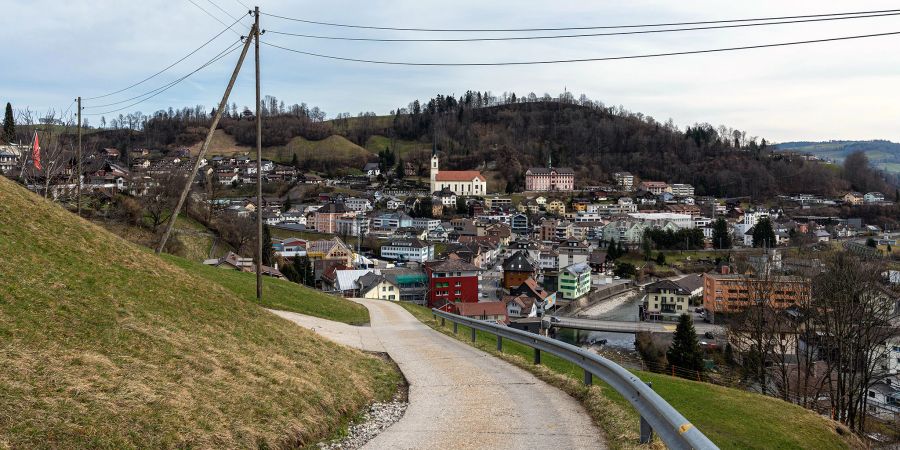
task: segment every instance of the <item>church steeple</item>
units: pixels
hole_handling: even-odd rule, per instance
[[[552,169],[552,153],[548,153],[548,169]]]

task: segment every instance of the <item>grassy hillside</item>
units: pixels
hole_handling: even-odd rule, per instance
[[[368,310],[362,305],[287,281],[274,279],[266,277],[263,282],[263,299],[261,305],[268,308],[290,311],[355,325],[361,325],[369,322]],[[204,265],[166,254],[164,258],[182,268],[213,283],[220,285],[237,296],[249,302],[256,302],[256,275],[252,273],[221,269]]]
[[[173,447],[230,448],[304,446],[331,433],[368,402],[392,394],[400,377],[386,362],[324,340],[261,309],[230,288],[182,268],[73,215],[0,177],[0,334],[0,448],[150,448]]]
[[[642,380],[651,382],[655,390],[722,449],[842,449],[851,447],[851,439],[836,433],[836,424],[798,406],[773,398],[739,390],[652,373],[634,371]],[[601,392],[606,400],[617,407],[617,411],[603,411],[597,419],[609,437],[637,432],[639,415],[622,396],[605,385]],[[542,355],[542,365],[576,380],[581,380],[583,371],[570,363],[549,355]],[[403,305],[421,321],[449,334],[452,326],[440,327],[427,308],[405,303]],[[504,342],[504,355],[510,355],[529,362],[533,353],[530,347],[511,342]],[[493,335],[478,331],[476,345],[485,351],[494,352],[496,341]],[[469,343],[470,330],[461,325],[458,337]],[[627,443],[610,440],[611,448],[630,448]],[[607,420],[606,416],[623,417],[625,421]],[[523,367],[530,368],[530,362]],[[591,413],[591,405],[586,405]]]
[[[369,137],[364,147],[372,153],[376,154],[386,148],[392,149],[399,157],[404,158],[410,151],[422,150],[431,151],[431,143],[423,143],[418,141],[398,139],[391,140],[390,138],[379,135],[374,135]]]
[[[776,145],[779,150],[800,152],[813,154],[821,158],[827,159],[842,163],[845,157],[856,151],[863,151],[874,166],[889,172],[900,173],[900,144],[884,140],[874,140],[870,141],[834,141],[812,142],[805,141],[781,143]]]
[[[334,160],[349,161],[356,159],[367,160],[371,158],[370,152],[339,135],[332,135],[324,139],[317,141],[308,140],[302,137],[295,137],[286,145],[282,147],[273,147],[263,151],[275,161],[290,162],[294,153],[302,161],[330,161]]]
[[[238,145],[233,137],[221,129],[217,129],[213,134],[213,138],[207,151],[209,155],[227,155],[245,153],[256,151],[254,147]],[[189,147],[193,155],[198,154],[203,142],[202,140]]]

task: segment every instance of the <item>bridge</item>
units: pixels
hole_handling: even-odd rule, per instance
[[[548,320],[544,320],[544,327],[553,327],[573,329],[588,331],[627,333],[649,332],[654,333],[673,333],[676,328],[676,323],[672,322],[637,322],[588,319],[551,316]],[[701,322],[695,322],[694,326],[698,336],[710,332],[718,336],[722,336],[725,332],[724,328],[720,326]]]

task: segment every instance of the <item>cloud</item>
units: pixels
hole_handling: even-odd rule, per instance
[[[563,89],[664,120],[672,117],[681,127],[695,122],[723,123],[771,140],[854,138],[900,139],[896,126],[898,109],[892,95],[898,63],[888,58],[900,36],[793,47],[638,60],[540,66],[437,68],[365,65],[304,56],[262,46],[263,91],[291,103],[307,102],[330,113],[372,111],[384,114],[417,98],[474,90],[558,95]],[[129,2],[108,0],[63,2],[42,0],[9,4],[0,25],[16,41],[6,47],[6,64],[0,74],[0,99],[41,111],[50,108],[61,110],[77,95],[88,97],[125,87],[174,62],[221,30],[223,26],[186,0]],[[263,12],[325,21],[392,26],[448,28],[486,28],[576,26],[683,21],[841,12],[863,7],[836,1],[777,2],[773,0],[727,4],[711,0],[614,2],[554,1],[368,1],[301,2],[282,0],[259,0]],[[314,40],[267,34],[264,40],[299,49],[342,56],[407,61],[488,61],[609,56],[766,43],[897,30],[898,17],[651,35],[488,43],[369,43]],[[210,108],[218,102],[237,57],[237,52],[135,109],[147,113],[164,108],[202,104]],[[198,53],[161,76],[128,92],[84,104],[91,106],[127,98],[172,81],[203,63],[238,37],[230,31]],[[262,16],[264,30],[351,36],[410,37],[416,33],[325,27]],[[242,71],[231,100],[241,105],[253,103],[252,57]],[[212,0],[234,16],[246,9],[235,0]],[[194,0],[227,23],[232,21],[206,0]],[[867,2],[865,10],[891,9],[890,1]]]

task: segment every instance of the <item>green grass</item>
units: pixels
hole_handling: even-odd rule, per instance
[[[342,161],[349,162],[356,160],[367,161],[372,157],[371,153],[364,148],[353,143],[342,136],[333,135],[319,141],[313,141],[300,137],[293,138],[287,145],[263,149],[263,156],[277,162],[288,163],[292,160],[292,155],[296,154],[300,161],[320,161],[333,162],[342,165]]]
[[[334,296],[288,281],[275,279],[267,277],[263,279],[263,298],[259,303],[256,299],[256,274],[216,268],[169,255],[164,255],[165,259],[182,268],[213,283],[218,284],[248,302],[256,303],[266,308],[289,311],[355,325],[361,325],[369,322],[368,310],[363,306],[340,297]]]
[[[654,390],[722,449],[839,449],[850,448],[850,442],[836,432],[836,424],[798,406],[773,398],[744,391],[647,372],[631,371],[645,381],[652,382]],[[621,395],[600,382],[602,395],[621,410],[617,412],[627,423],[620,421],[604,423],[602,417],[598,420],[608,436],[620,435],[638,427],[639,415]],[[579,367],[550,355],[542,355],[542,365],[556,373],[574,380],[581,380],[584,372]],[[441,330],[428,308],[406,303],[400,303],[421,321],[446,333],[451,333],[452,327],[449,323]],[[533,349],[524,345],[512,342],[503,342],[503,354],[516,357],[521,361],[532,361]],[[493,335],[478,331],[476,346],[495,355],[496,339]],[[458,338],[470,343],[470,328],[459,326]],[[615,448],[623,443],[610,440],[609,444]]]
[[[372,401],[389,398],[402,378],[387,362],[326,340],[268,312],[246,299],[230,281],[212,282],[194,270],[187,270],[76,216],[0,177],[0,320],[0,448],[247,448],[304,447],[328,436]]]
[[[412,140],[394,139],[393,146],[390,138],[379,135],[373,135],[366,141],[365,148],[369,151],[376,154],[388,147],[395,152],[398,157],[404,158],[409,153],[413,151],[422,150],[430,151],[431,147],[431,143],[423,143],[418,141]]]

